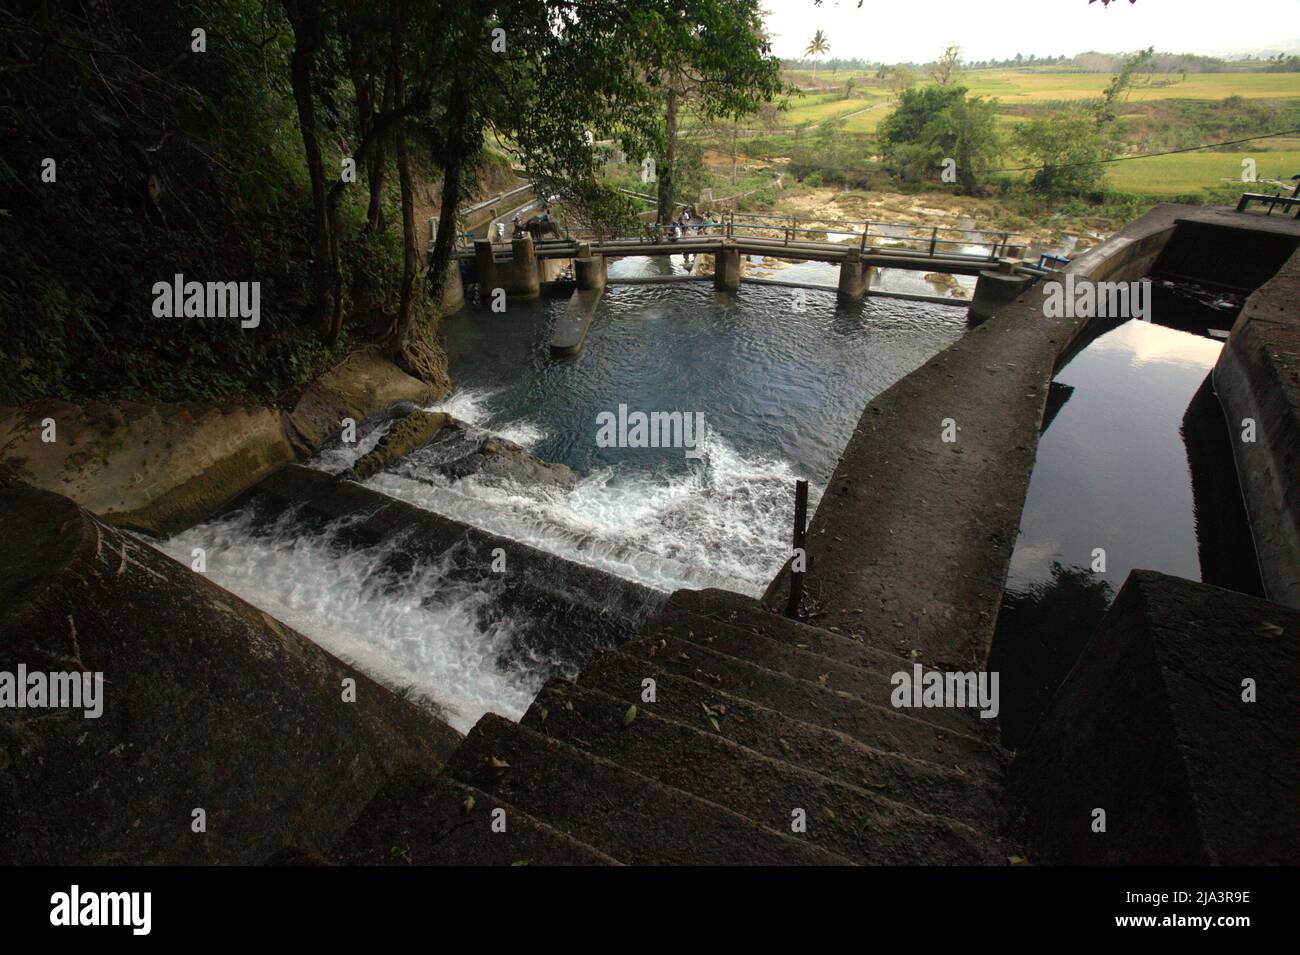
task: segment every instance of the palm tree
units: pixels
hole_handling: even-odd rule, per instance
[[[815,79],[817,64],[817,57],[829,52],[830,46],[826,35],[823,30],[818,29],[805,50],[805,55],[814,57],[813,78]]]

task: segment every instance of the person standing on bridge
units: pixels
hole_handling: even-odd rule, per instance
[[[692,219],[692,210],[690,206],[685,206],[678,219],[679,226],[679,230],[681,238],[686,238],[689,234],[689,230]],[[692,256],[688,253],[683,253],[683,260],[686,267],[690,269],[692,262]]]

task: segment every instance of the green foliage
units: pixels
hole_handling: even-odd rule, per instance
[[[979,191],[989,169],[995,164],[1003,146],[996,125],[996,101],[970,96],[964,87],[931,86],[904,91],[895,110],[882,122],[879,133],[888,168],[905,181],[931,181],[939,178],[946,159],[955,160],[957,176],[963,191],[969,194]]]
[[[299,186],[301,171],[286,164],[285,129],[292,128],[291,104],[276,79],[286,51],[282,37],[264,24],[260,2],[237,0],[213,6],[203,15],[208,52],[191,53],[192,13],[166,4],[135,2],[95,5],[37,3],[33,0],[0,10],[0,111],[12,119],[0,165],[5,207],[0,215],[0,258],[7,264],[0,285],[0,360],[6,368],[0,404],[19,403],[36,397],[276,400],[313,371],[325,356],[299,326],[306,221]],[[178,273],[198,281],[260,280],[261,328],[241,331],[237,320],[154,318],[151,286]],[[56,160],[56,181],[41,181],[44,158]]]
[[[1094,122],[1087,116],[1076,113],[1032,120],[1019,126],[1014,134],[1017,144],[1031,162],[1039,167],[1030,180],[1029,186],[1034,191],[1049,197],[1095,195],[1100,192],[1105,168],[1094,163],[1105,157],[1105,148]]]

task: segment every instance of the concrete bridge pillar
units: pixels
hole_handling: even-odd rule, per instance
[[[724,240],[723,245],[715,255],[715,266],[714,281],[715,289],[733,291],[739,288],[742,271],[742,264],[739,250],[731,240]]]
[[[1033,283],[1035,276],[987,270],[979,272],[973,297],[968,312],[968,320],[978,323],[990,318],[1001,307],[1013,301]]]
[[[491,289],[499,286],[492,244],[490,239],[475,239],[474,244],[474,251],[477,274],[481,289]]]
[[[507,288],[508,294],[523,298],[537,297],[540,293],[540,280],[537,261],[531,235],[526,235],[512,240],[512,259],[509,269],[509,284]]]
[[[841,301],[854,302],[862,300],[869,288],[874,270],[862,261],[860,249],[851,248],[841,265],[838,286],[838,297]]]
[[[607,278],[606,265],[606,259],[601,255],[589,256],[574,258],[575,275],[577,282],[577,287],[582,290],[593,290],[605,287]]]

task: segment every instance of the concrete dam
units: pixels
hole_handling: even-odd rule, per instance
[[[1300,625],[1300,405],[1296,374],[1300,223],[1225,208],[1161,205],[1060,271],[1020,265],[1001,243],[994,254],[841,250],[821,285],[802,289],[746,280],[741,255],[792,255],[788,239],[708,238],[692,249],[592,243],[466,250],[466,296],[505,288],[506,312],[471,306],[445,323],[456,392],[437,401],[402,396],[374,375],[367,408],[329,390],[267,427],[254,475],[202,514],[174,494],[164,514],[73,502],[70,489],[33,486],[37,437],[14,439],[0,494],[10,540],[0,574],[3,669],[75,670],[103,674],[104,717],[82,721],[6,709],[0,859],[7,863],[614,864],[1291,864],[1296,862],[1297,630]],[[872,272],[892,257],[971,271],[978,308],[872,293]],[[688,443],[595,442],[595,413],[620,406],[700,414],[707,426]],[[196,841],[173,809],[198,793],[219,837]],[[685,252],[714,258],[714,276],[656,274],[656,260]],[[793,526],[796,482],[812,486],[807,527]],[[544,275],[546,256],[574,261],[573,278]],[[1044,307],[1067,288],[1068,308]]]

